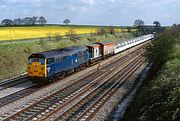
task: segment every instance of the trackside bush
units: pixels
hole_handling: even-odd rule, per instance
[[[153,43],[148,46],[147,47],[145,53],[146,60],[150,62],[153,62],[154,67],[155,65],[158,66],[162,66],[166,61],[171,59],[173,57],[172,53],[174,52],[175,42],[175,41],[174,37],[163,34],[159,36],[153,41],[151,42]]]

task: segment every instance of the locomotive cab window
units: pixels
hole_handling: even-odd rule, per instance
[[[28,63],[30,64],[34,62],[40,62],[41,65],[43,65],[45,61],[44,62],[44,58],[29,58]]]
[[[54,63],[54,59],[52,58],[48,58],[47,60],[47,64],[51,64]]]
[[[29,57],[28,62],[30,64],[34,62],[40,62],[40,63],[42,66],[45,62],[44,56],[41,54],[33,54]]]

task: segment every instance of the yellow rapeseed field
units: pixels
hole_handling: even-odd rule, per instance
[[[0,27],[0,41],[7,40],[14,40],[27,39],[36,38],[47,37],[48,33],[51,33],[51,35],[55,35],[55,33],[60,33],[60,35],[64,35],[71,29],[76,30],[74,31],[78,34],[83,34],[95,32],[98,28],[99,27],[82,27],[62,26],[46,26],[40,27],[34,26],[36,27]],[[120,32],[122,31],[119,27],[116,31]]]

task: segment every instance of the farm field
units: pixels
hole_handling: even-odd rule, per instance
[[[47,37],[47,36],[50,32],[52,36],[56,34],[54,33],[57,33],[61,35],[65,35],[67,31],[68,32],[71,29],[76,30],[74,31],[78,34],[84,34],[96,32],[96,30],[100,27],[90,26],[58,26],[35,26],[31,27],[0,27],[0,41],[9,40],[20,40],[25,39],[42,38]],[[122,32],[122,30],[123,29],[119,28],[114,29],[119,32]],[[125,28],[123,31],[127,31]]]

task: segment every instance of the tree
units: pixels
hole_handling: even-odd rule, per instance
[[[93,43],[97,42],[97,38],[96,40],[94,33],[91,33],[89,37],[87,37],[87,40],[92,43]]]
[[[161,25],[159,21],[154,21],[153,24],[155,24],[155,27],[160,27]]]
[[[12,25],[13,21],[10,19],[5,19],[1,21],[1,24],[7,26],[8,26]]]
[[[34,25],[35,23],[36,22],[32,19],[34,18],[29,17],[25,17],[23,20],[23,23],[26,25]]]
[[[67,25],[68,24],[71,22],[69,19],[66,19],[62,22]]]
[[[24,21],[20,18],[15,19],[13,21],[14,25],[21,25],[23,22]]]
[[[131,27],[127,27],[127,30],[130,34],[131,30]]]
[[[157,66],[161,66],[163,64],[168,60],[171,59],[173,51],[174,51],[175,41],[174,37],[170,35],[168,35],[164,33],[159,36],[153,41],[152,40],[152,44],[148,45],[146,48],[145,54],[146,60],[150,61],[148,62],[153,62],[153,64]]]
[[[54,33],[54,37],[55,41],[61,41],[62,39],[62,37],[60,33],[59,32],[55,32],[57,33]]]
[[[76,34],[75,30],[71,29],[67,32],[66,31],[66,35],[71,41],[76,42],[78,42],[76,41],[80,39],[81,38],[77,35],[79,34]]]
[[[109,31],[110,34],[114,35],[116,33],[114,27],[112,26],[110,26]]]
[[[38,23],[38,17],[34,16],[32,18],[35,24]]]
[[[47,22],[47,21],[42,15],[40,18],[39,16],[38,22],[42,25],[46,24]]]
[[[144,24],[145,24],[143,20],[137,19],[136,21],[135,19],[133,26],[137,26],[136,27],[140,26],[144,26]]]
[[[143,27],[145,23],[144,22],[143,20],[138,19],[134,21],[133,26],[136,27],[137,27],[138,31],[137,29],[136,36],[138,36],[144,33],[145,31]]]
[[[46,35],[49,41],[51,41],[52,35],[53,34],[49,32],[47,33],[46,34]]]
[[[96,34],[99,35],[103,35],[107,33],[106,29],[102,27],[101,26],[98,30],[97,28]]]

